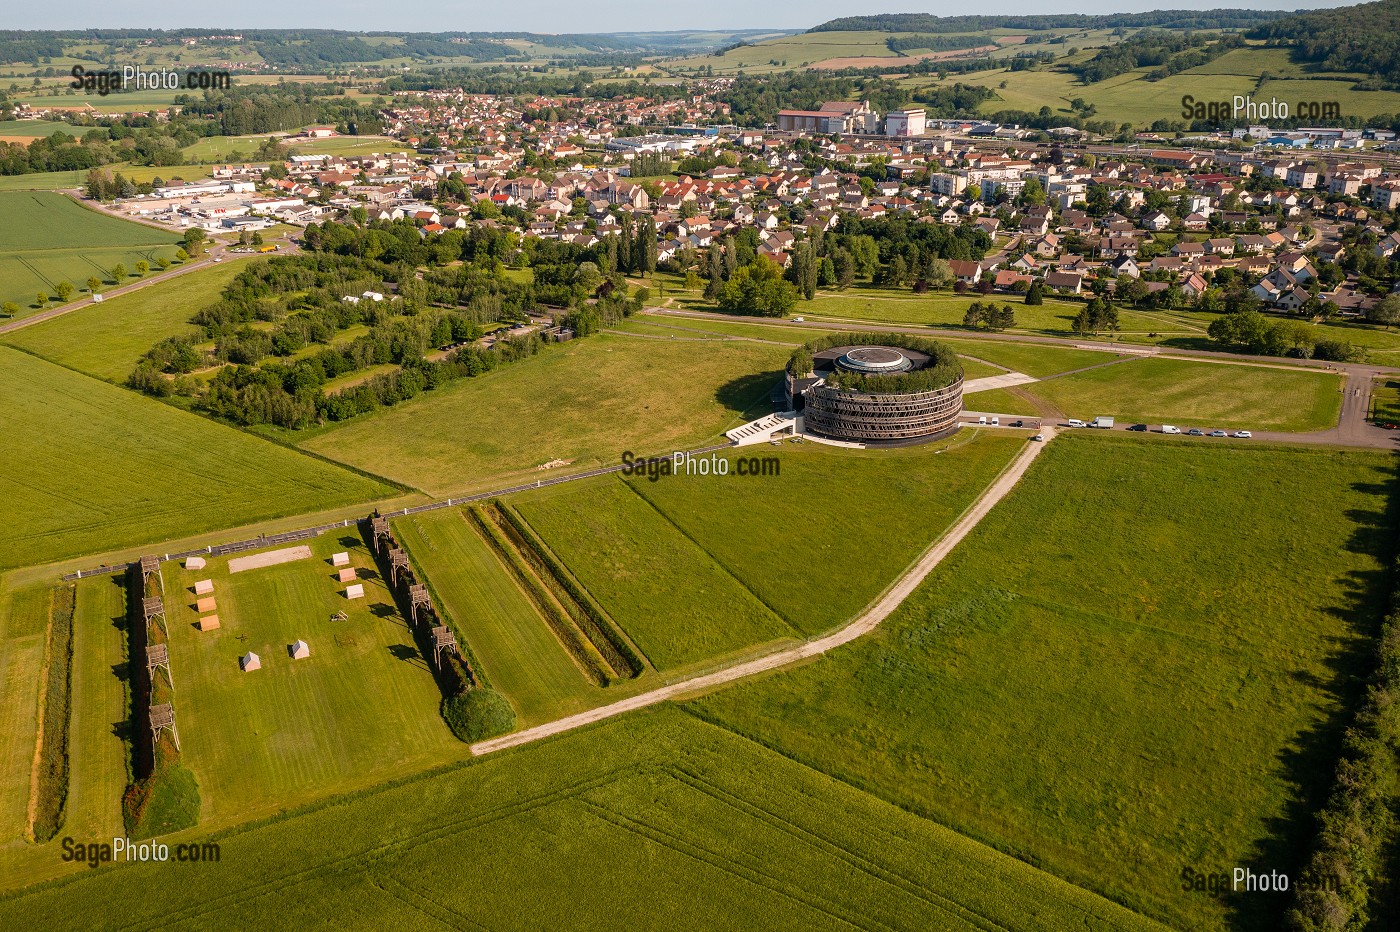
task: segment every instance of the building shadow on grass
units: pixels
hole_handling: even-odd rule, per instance
[[[715,399],[731,411],[740,414],[748,414],[755,418],[768,410],[769,399],[776,383],[782,376],[782,372],[776,370],[767,372],[746,375],[732,380],[720,386],[715,393]]]
[[[1328,638],[1325,645],[1327,674],[1321,677],[1310,671],[1291,671],[1293,682],[1320,692],[1332,711],[1277,755],[1283,775],[1293,792],[1281,815],[1265,822],[1267,833],[1240,865],[1259,873],[1278,871],[1287,874],[1293,889],[1314,848],[1320,826],[1318,814],[1333,790],[1345,730],[1353,723],[1376,665],[1376,638],[1397,583],[1395,529],[1400,523],[1400,470],[1394,462],[1377,468],[1373,481],[1353,483],[1352,488],[1377,503],[1374,509],[1352,509],[1345,514],[1355,527],[1343,546],[1349,552],[1374,556],[1378,569],[1352,572],[1343,577],[1343,597],[1334,604],[1316,605],[1314,610],[1342,622],[1347,634]],[[1283,912],[1293,903],[1292,895],[1242,893],[1229,896],[1230,928],[1250,932],[1283,928]]]

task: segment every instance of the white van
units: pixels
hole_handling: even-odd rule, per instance
[[[1179,428],[1169,425],[1163,425],[1160,433],[1172,435],[1179,435],[1181,432]]]
[[[1077,419],[1068,419],[1067,426],[1071,428],[1083,428],[1087,426],[1084,421]]]
[[[990,418],[990,426],[999,426],[999,417],[994,416]]]
[[[978,425],[987,425],[987,416],[978,416]]]

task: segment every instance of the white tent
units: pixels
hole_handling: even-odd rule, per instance
[[[293,659],[303,659],[310,656],[309,645],[303,640],[298,639],[290,647],[291,655]]]
[[[257,654],[250,651],[239,660],[242,671],[247,672],[260,669],[261,665],[260,659]]]

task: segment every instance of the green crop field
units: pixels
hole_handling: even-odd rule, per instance
[[[172,234],[89,210],[68,197],[54,193],[0,192],[0,302],[15,302],[24,313],[32,309],[39,291],[54,299],[56,286],[64,280],[79,290],[92,275],[106,282],[116,264],[123,264],[132,275],[136,261],[144,259],[153,266],[157,257],[173,258],[178,237]]]
[[[493,689],[506,696],[514,705],[520,727],[528,727],[578,712],[613,697],[586,678],[485,541],[458,509],[446,509],[398,519],[393,523],[396,535],[422,573],[442,608],[453,621]]]
[[[101,382],[9,348],[0,348],[0,410],[5,411],[6,443],[0,447],[0,498],[7,502],[7,523],[0,537],[0,567],[27,566],[116,547],[150,543],[281,515],[362,501],[391,492],[385,485],[150,399]]]
[[[1226,900],[1180,890],[1180,870],[1225,871],[1235,865],[1297,873],[1313,829],[1311,814],[1331,785],[1338,737],[1361,683],[1389,583],[1394,467],[1388,454],[1268,447],[1175,445],[1095,432],[1057,438],[1019,485],[874,634],[814,665],[715,694],[698,704],[702,715],[898,805],[1029,859],[1044,869],[1185,929],[1278,929],[1287,898]]]
[[[1138,358],[1095,369],[1018,387],[1054,405],[1067,416],[1085,419],[1102,414],[1126,421],[1179,423],[1184,427],[1301,431],[1322,430],[1336,425],[1341,405],[1340,376],[1311,369],[1241,365],[1161,358]],[[976,394],[969,396],[969,405],[982,405]]]
[[[222,288],[242,269],[244,261],[231,258],[224,262],[174,277],[167,282],[113,298],[101,304],[89,304],[54,319],[0,336],[0,342],[17,347],[62,365],[115,383],[124,380],[131,372],[142,354],[165,337],[198,332],[189,322],[195,311],[218,300]]]
[[[199,779],[204,805],[201,823],[210,828],[268,815],[312,800],[418,771],[463,753],[438,712],[441,694],[406,622],[399,614],[367,548],[353,527],[303,542],[312,549],[312,558],[230,574],[227,558],[210,558],[207,568],[189,571],[172,562],[163,566],[182,760]],[[196,629],[194,583],[212,579],[221,628],[207,632]],[[364,599],[347,600],[329,557],[346,550],[365,590]],[[250,650],[261,658],[262,669],[244,673],[237,661]],[[288,648],[297,638],[308,642],[311,656],[293,661]]]
[[[22,840],[26,829],[37,728],[40,672],[44,667],[46,635],[50,614],[50,582],[16,589],[6,580],[0,588],[0,876],[5,874],[5,861],[10,853],[27,847]]]
[[[426,928],[439,925],[522,928],[923,928],[957,932],[995,927],[1157,931],[1161,927],[1095,895],[674,709],[657,709],[537,746],[365,793],[344,802],[224,834],[219,863],[134,865],[80,873],[71,881],[0,902],[0,924],[17,928],[39,926],[56,914],[97,925],[119,901],[126,923],[235,927],[312,923]]]
[[[309,437],[289,437],[306,449],[437,495],[498,487],[543,477],[534,467],[559,459],[571,461],[574,467],[617,463],[622,452],[661,453],[714,441],[722,431],[739,425],[766,407],[769,392],[790,352],[787,348],[746,342],[674,343],[623,336],[604,335],[548,347],[540,355],[510,365],[480,378],[459,381],[406,402],[332,427]]]
[[[516,496],[512,502],[533,528],[632,639],[658,672],[734,652],[761,643],[794,636],[798,633],[635,491],[633,486],[615,477],[594,483],[574,483]],[[736,479],[730,481],[766,484],[767,478]],[[684,483],[688,479],[677,476],[669,481]]]
[[[675,476],[652,482],[638,476],[626,480],[679,529],[800,633],[817,634],[855,616],[935,541],[1026,442],[1021,436],[971,431],[945,441],[906,448],[863,451],[812,444],[786,444],[782,450],[780,476],[757,478]],[[761,445],[752,452],[765,453],[773,448]]]

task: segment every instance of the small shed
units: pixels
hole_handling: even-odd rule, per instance
[[[357,573],[355,567],[347,567],[339,571],[338,576],[338,582],[345,583],[354,582],[357,578]]]
[[[195,595],[208,595],[214,591],[214,585],[212,581],[207,579],[196,582],[195,587]]]
[[[332,566],[337,567],[348,566],[350,562],[350,557],[348,552],[340,552],[332,555]]]
[[[303,640],[299,639],[289,646],[289,651],[292,659],[304,659],[310,657],[310,652],[309,645]]]
[[[362,598],[365,596],[363,584],[355,584],[347,587],[345,591],[345,597],[350,600]]]
[[[239,659],[240,666],[243,672],[248,672],[260,669],[261,663],[259,656],[255,653],[250,651]]]
[[[217,613],[200,618],[198,624],[199,631],[210,631],[220,628],[220,621]]]

